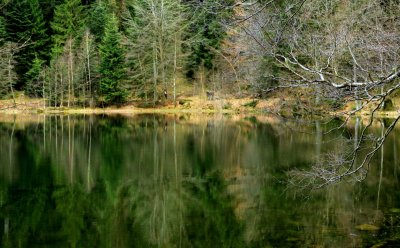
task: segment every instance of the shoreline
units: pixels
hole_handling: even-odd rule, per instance
[[[242,115],[276,115],[288,118],[300,115],[307,118],[307,116],[316,118],[327,117],[335,117],[342,118],[348,115],[349,110],[351,106],[335,111],[321,111],[321,109],[316,109],[306,112],[304,109],[297,112],[293,110],[297,105],[293,101],[279,97],[273,97],[266,99],[243,98],[239,99],[231,98],[225,99],[207,100],[197,97],[187,97],[184,104],[179,104],[175,107],[171,102],[159,107],[140,107],[130,104],[121,107],[113,106],[103,108],[97,107],[93,108],[77,107],[44,107],[43,100],[37,99],[21,98],[17,100],[15,104],[10,100],[0,100],[0,114],[15,115],[25,114],[34,115],[41,115],[45,114],[52,115],[69,115],[104,114],[108,115],[117,114],[213,114]],[[390,119],[397,118],[400,113],[397,111],[377,111],[373,114],[375,118],[386,118]],[[371,115],[368,108],[352,115],[364,118]]]

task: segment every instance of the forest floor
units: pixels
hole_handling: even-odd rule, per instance
[[[110,114],[171,113],[215,113],[238,114],[276,114],[284,117],[301,116],[342,116],[347,112],[355,108],[351,103],[340,107],[334,110],[327,111],[326,109],[331,109],[327,106],[310,104],[309,98],[302,96],[292,96],[288,97],[288,94],[277,94],[271,95],[264,99],[250,98],[249,97],[237,98],[231,97],[209,100],[205,97],[195,96],[191,96],[178,98],[176,106],[174,106],[174,102],[170,99],[162,101],[158,106],[153,107],[149,104],[144,104],[143,101],[133,101],[120,107],[114,106],[103,108],[75,107],[52,107],[44,106],[44,101],[40,99],[24,97],[22,94],[14,100],[10,99],[6,100],[0,100],[0,113],[7,114],[18,114],[22,113],[37,114]],[[375,117],[396,118],[399,114],[396,109],[400,109],[400,102],[394,102],[394,106],[389,110],[379,111],[375,113]],[[373,106],[369,106],[357,115],[368,116]]]

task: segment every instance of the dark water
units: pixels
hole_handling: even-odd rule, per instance
[[[400,130],[395,129],[373,160],[366,179],[360,183],[345,182],[314,192],[299,192],[287,186],[287,172],[296,169],[308,170],[315,160],[327,152],[340,150],[344,143],[355,142],[362,124],[358,123],[322,136],[322,133],[338,123],[325,125],[321,122],[286,122],[264,117],[210,116],[180,116],[142,115],[129,117],[115,116],[70,116],[4,117],[0,124],[0,221],[1,247],[369,247],[378,244],[388,247],[400,247],[400,225],[399,144]],[[378,136],[387,124],[383,121],[376,123],[374,131]],[[366,223],[371,230],[360,230]]]

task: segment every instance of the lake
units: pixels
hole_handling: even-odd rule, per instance
[[[338,120],[325,121],[289,120],[271,116],[198,115],[146,115],[52,115],[0,116],[0,221],[1,247],[370,247],[377,244],[386,247],[397,247],[400,243],[400,203],[399,166],[400,128],[395,128],[374,157],[364,180],[346,180],[318,190],[299,189],[288,184],[288,173],[293,170],[308,171],[324,154],[335,153],[357,141],[363,123],[358,118],[346,126],[324,133],[341,124]],[[379,135],[390,124],[390,120],[376,120],[370,135]]]

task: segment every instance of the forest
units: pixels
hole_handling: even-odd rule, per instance
[[[313,98],[313,103],[327,102],[328,106],[341,107],[347,102],[354,101],[357,109],[363,109],[364,103],[373,101],[397,105],[395,94],[398,88],[399,64],[399,0],[356,0],[351,2],[318,0],[284,1],[180,0],[2,0],[0,22],[0,97],[14,100],[21,93],[29,97],[45,99],[44,106],[63,107],[75,107],[120,105],[133,100],[139,100],[145,105],[156,106],[167,96],[176,105],[177,97],[186,94],[238,98],[246,96],[268,98],[270,92],[289,88]]]
[[[132,98],[139,98],[155,104],[163,91],[176,94],[176,84],[183,81],[192,82],[200,77],[204,77],[204,83],[210,80],[210,75],[216,73],[219,61],[223,42],[227,37],[227,31],[222,23],[233,16],[232,1],[216,1],[206,2],[169,0],[119,1],[92,1],[70,0],[62,1],[16,0],[2,2],[1,7],[0,31],[1,59],[1,85],[0,93],[3,98],[15,98],[15,91],[23,91],[26,96],[46,99],[46,106],[104,106],[114,104],[121,104]]]

